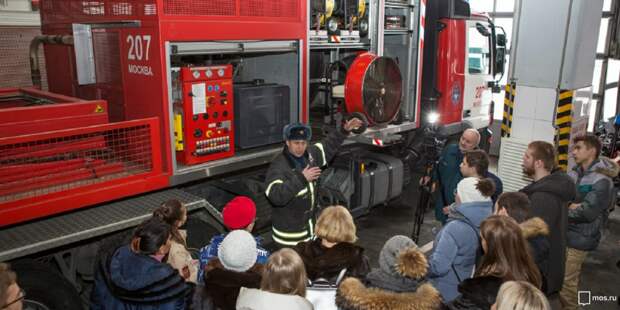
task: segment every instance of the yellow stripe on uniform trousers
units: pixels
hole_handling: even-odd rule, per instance
[[[313,220],[309,219],[306,227],[303,227],[304,231],[294,232],[284,232],[279,230],[272,226],[272,239],[277,243],[284,245],[293,246],[300,242],[309,240],[313,237],[314,233]]]
[[[561,169],[566,170],[568,165],[568,155],[572,122],[572,110],[573,90],[561,90],[558,99],[555,124],[557,127],[556,135],[558,158],[558,164]]]

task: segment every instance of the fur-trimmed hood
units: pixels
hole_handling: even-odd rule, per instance
[[[584,172],[580,165],[576,165],[571,169],[573,174],[569,173],[573,178],[578,178],[580,175],[592,173],[598,173],[608,177],[613,178],[617,176],[620,171],[620,165],[613,160],[607,157],[602,156],[593,161],[591,165]]]
[[[424,254],[416,247],[411,247],[401,252],[398,256],[398,260],[396,266],[396,270],[400,275],[411,278],[418,279],[426,276],[428,269],[428,263],[426,258]]]
[[[413,246],[405,249],[399,252],[393,265],[389,266],[385,263],[380,265],[380,268],[374,268],[366,277],[369,286],[384,289],[395,292],[414,292],[420,284],[424,282],[428,269],[428,263],[425,256],[417,247]]]
[[[439,292],[429,283],[422,285],[414,292],[396,293],[376,288],[368,288],[359,280],[355,278],[346,278],[340,285],[337,291],[336,302],[339,308],[349,310],[423,310],[438,309],[441,304],[441,297]]]
[[[549,229],[547,224],[542,219],[538,217],[534,217],[527,220],[519,224],[519,225],[522,230],[523,236],[528,239],[539,236],[549,236]]]
[[[600,173],[611,178],[613,178],[617,176],[620,171],[620,165],[610,158],[601,156],[599,159],[599,163],[593,167],[595,172]]]

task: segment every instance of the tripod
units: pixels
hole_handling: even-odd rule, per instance
[[[444,145],[447,139],[441,134],[442,127],[435,124],[431,124],[423,129],[423,134],[417,139],[413,140],[411,144],[406,148],[405,162],[423,163],[423,175],[419,187],[419,194],[418,204],[414,216],[413,230],[410,237],[417,243],[419,238],[420,232],[424,219],[424,215],[428,209],[432,201],[432,188],[431,175],[439,163]],[[439,178],[441,181],[441,176],[437,170]],[[412,167],[417,167],[413,163]],[[443,192],[440,191],[444,199]],[[415,168],[410,169],[414,172]]]
[[[421,177],[423,181],[419,186],[419,195],[418,204],[414,216],[413,230],[411,235],[411,239],[418,244],[421,227],[424,221],[424,216],[429,207],[433,201],[432,196],[432,183],[430,179],[434,166],[435,168],[436,161],[429,161],[424,168],[424,175]],[[427,178],[428,182],[424,182]]]

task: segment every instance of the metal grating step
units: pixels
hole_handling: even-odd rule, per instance
[[[11,227],[0,230],[0,261],[5,261],[61,246],[94,237],[118,231],[135,226],[152,215],[152,211],[165,201],[169,199],[178,199],[186,205],[189,211],[201,208],[208,208],[209,204],[205,199],[177,189],[169,189],[158,192],[86,209],[45,219]]]

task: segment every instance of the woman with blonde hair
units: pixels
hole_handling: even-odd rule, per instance
[[[526,281],[538,288],[541,288],[542,278],[530,254],[527,242],[519,226],[514,219],[505,216],[493,215],[483,221],[480,227],[480,235],[484,255],[480,266],[476,271],[473,278],[464,280],[458,287],[460,295],[455,299],[446,305],[448,309],[489,309],[495,300],[500,287],[505,281]]]
[[[242,287],[237,300],[236,309],[267,310],[290,310],[310,310],[314,308],[309,301],[305,299],[307,278],[303,262],[296,252],[288,248],[284,248],[272,254],[269,258],[267,263],[264,267],[261,281],[260,290]]]
[[[542,292],[530,283],[522,281],[507,281],[500,287],[496,303],[492,306],[491,310],[550,310],[551,308],[547,299]]]
[[[313,281],[320,278],[332,281],[336,279],[341,271],[346,268],[346,275],[363,279],[370,270],[368,260],[364,254],[364,249],[354,243],[357,241],[356,228],[352,216],[346,208],[342,206],[331,206],[324,209],[319,217],[315,226],[315,238],[311,240],[299,243],[293,248],[301,257],[304,263],[307,273],[309,279]]]

